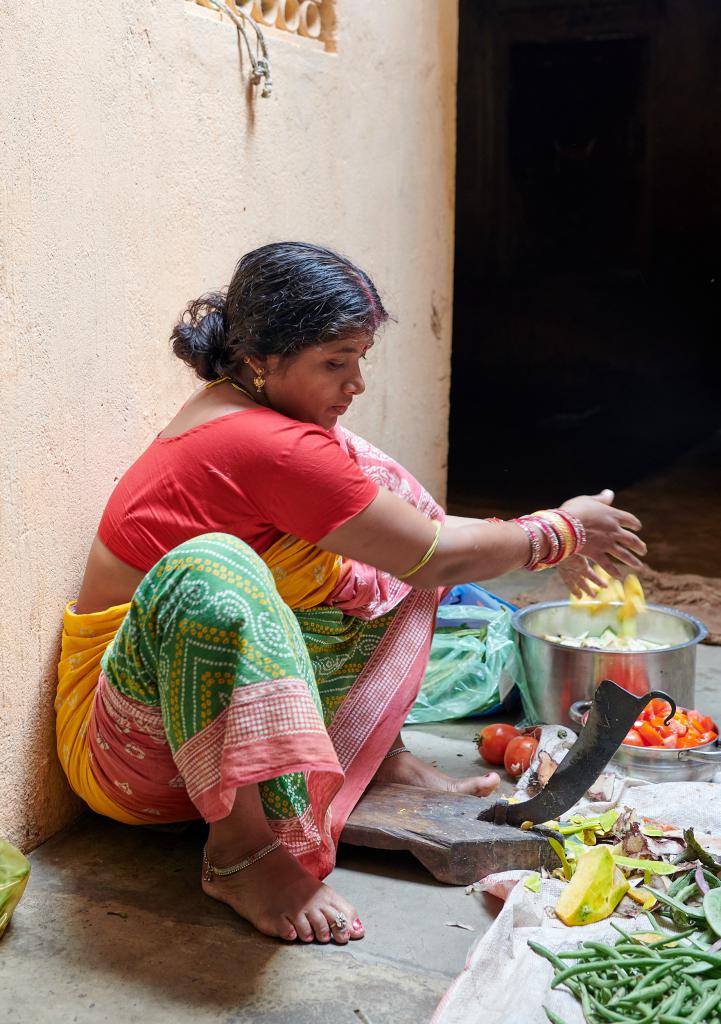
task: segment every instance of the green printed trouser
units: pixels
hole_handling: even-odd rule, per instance
[[[167,804],[180,801],[177,818],[201,815],[212,821],[226,815],[237,786],[258,781],[266,815],[301,844],[318,842],[317,807],[326,805],[342,778],[327,730],[357,678],[379,644],[396,611],[367,622],[328,607],[293,612],[279,596],[269,568],[249,546],[229,534],[204,534],[169,551],[143,578],[116,635],[101,661],[107,685],[108,714],[98,719],[107,728],[95,754],[111,762],[118,780],[105,773],[113,796],[136,813],[148,807],[168,821]],[[308,771],[320,773],[319,795],[309,792]]]

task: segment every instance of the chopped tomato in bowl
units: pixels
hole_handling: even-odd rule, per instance
[[[719,734],[718,727],[709,716],[703,715],[697,710],[678,707],[673,717],[667,720],[671,707],[667,702],[659,698],[654,698],[644,708],[623,742],[627,746],[652,748],[679,749],[706,745],[716,740]]]

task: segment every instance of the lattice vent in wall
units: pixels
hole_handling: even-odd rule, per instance
[[[322,44],[325,49],[332,52],[336,51],[336,21],[335,0],[224,0],[232,10],[240,11],[254,18],[261,27],[271,27]],[[208,0],[188,0],[201,6],[217,11],[216,7]]]

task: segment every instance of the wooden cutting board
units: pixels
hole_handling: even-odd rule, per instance
[[[538,833],[476,820],[480,811],[496,802],[498,798],[482,798],[457,794],[449,794],[400,784],[374,783],[366,792],[350,816],[340,837],[342,842],[378,849],[407,850],[423,864],[437,880],[454,885],[468,885],[489,873],[515,869],[538,870],[542,867],[553,868],[559,866],[559,861],[546,839]]]

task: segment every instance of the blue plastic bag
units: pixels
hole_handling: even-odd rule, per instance
[[[469,623],[475,621],[477,614],[476,609],[485,608],[495,611],[505,608],[512,612],[516,610],[516,606],[492,594],[477,584],[471,583],[453,587],[440,602],[436,624],[436,628],[453,625],[458,625],[458,613],[455,606],[462,606],[469,611]]]
[[[428,665],[420,691],[407,719],[407,724],[440,721],[493,713],[502,709],[515,687],[523,687],[523,668],[511,625],[511,616],[514,606],[491,594],[475,583],[453,587],[440,604]]]

